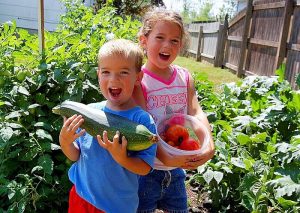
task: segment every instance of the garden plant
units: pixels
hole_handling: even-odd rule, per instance
[[[52,113],[52,108],[65,100],[87,103],[104,100],[98,90],[96,74],[98,48],[111,36],[129,39],[135,41],[140,22],[128,16],[119,16],[113,7],[103,7],[95,15],[91,9],[81,4],[66,2],[67,12],[62,18],[58,28],[55,32],[45,32],[45,50],[43,54],[39,53],[37,36],[23,29],[18,29],[14,21],[0,25],[0,212],[66,212],[68,201],[68,194],[71,184],[66,175],[71,163],[62,153],[58,141],[58,136],[62,123],[62,117]],[[290,85],[282,77],[282,72],[278,72],[278,76],[268,77],[248,77],[236,83],[226,84],[220,94],[213,92],[211,83],[195,74],[195,82],[199,100],[211,123],[216,147],[215,158],[197,169],[187,183],[199,184],[199,195],[205,192],[211,202],[204,205],[212,212],[299,212],[300,200],[300,92],[291,89]]]

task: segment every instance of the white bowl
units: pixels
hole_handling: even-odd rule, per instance
[[[158,143],[160,143],[165,151],[171,154],[176,156],[181,155],[196,155],[194,154],[200,155],[206,151],[208,149],[210,141],[210,135],[206,126],[196,118],[192,116],[184,114],[174,113],[173,114],[169,114],[167,115],[157,123],[156,128],[158,135]],[[196,150],[181,150],[170,145],[162,139],[160,135],[164,132],[165,132],[168,127],[173,124],[178,124],[182,125],[187,128],[190,136],[191,137],[198,140],[200,143],[200,149]],[[160,161],[161,165],[158,166],[162,169],[172,169],[175,167],[168,167],[164,166]],[[158,163],[160,162],[156,162],[156,164]]]

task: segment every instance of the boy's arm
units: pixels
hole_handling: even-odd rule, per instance
[[[127,148],[127,141],[123,135],[122,140],[122,144],[119,144],[119,139],[120,133],[117,131],[116,135],[114,136],[113,141],[108,140],[106,131],[104,131],[103,133],[103,137],[102,139],[100,135],[97,135],[97,138],[99,145],[108,150],[116,162],[121,165],[121,166],[134,173],[140,175],[145,175],[149,173],[151,169],[151,166],[141,159],[137,157],[128,157],[127,155],[127,151],[126,146]]]
[[[84,121],[81,115],[73,115],[73,116],[67,119],[64,116],[64,124],[60,132],[59,139],[60,144],[63,152],[71,161],[77,161],[79,158],[80,153],[79,148],[75,146],[74,141],[83,134],[84,134],[85,130],[81,130],[78,134],[76,131]]]

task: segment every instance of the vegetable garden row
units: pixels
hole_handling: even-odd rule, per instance
[[[117,16],[113,8],[105,7],[99,10],[97,14],[93,14],[92,9],[79,4],[68,4],[68,12],[62,17],[58,31],[45,34],[46,44],[45,54],[40,55],[38,51],[38,40],[36,35],[31,35],[25,30],[16,28],[15,22],[3,24],[0,29],[0,212],[60,212],[67,209],[68,192],[71,185],[67,176],[67,171],[71,163],[61,152],[58,141],[58,136],[62,123],[62,118],[51,112],[52,108],[67,99],[84,103],[89,103],[104,100],[98,90],[96,74],[98,48],[106,41],[106,35],[113,33],[115,37],[135,40],[141,22],[130,18]],[[216,212],[298,212],[300,208],[300,92],[291,90],[290,85],[281,78],[283,69],[274,77],[248,77],[236,84],[227,84],[221,94],[217,94],[212,91],[212,85],[204,79],[195,76],[199,100],[213,127],[213,133],[216,146],[216,155],[210,162],[199,168],[189,181],[200,183],[203,191],[208,192],[212,202],[212,210]]]

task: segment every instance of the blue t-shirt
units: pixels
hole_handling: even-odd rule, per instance
[[[97,139],[87,133],[86,133],[75,141],[80,149],[80,159],[74,163],[69,170],[69,178],[74,185],[75,185],[77,194],[84,199],[96,207],[108,213],[114,213],[118,212],[127,213],[135,213],[138,206],[138,181],[139,175],[132,173],[118,164],[112,157],[110,153],[99,145]],[[154,121],[150,115],[140,107],[135,107],[131,109],[123,111],[114,111],[107,108],[105,102],[90,104],[92,107],[121,116],[138,123],[142,124],[148,128],[151,132],[155,133],[155,126]],[[127,152],[132,157],[137,157],[143,160],[153,168],[157,145],[155,144],[148,148],[148,149],[136,152]],[[98,135],[102,135],[101,131]]]

